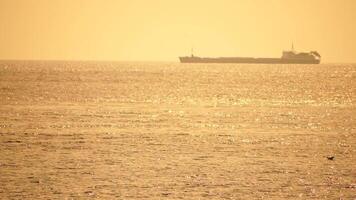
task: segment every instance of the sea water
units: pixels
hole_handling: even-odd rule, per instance
[[[240,64],[183,64],[172,62],[98,62],[34,61],[0,61],[0,199],[201,199],[314,199],[351,199],[356,197],[356,119],[356,64],[288,65]]]

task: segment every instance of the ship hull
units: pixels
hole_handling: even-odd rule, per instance
[[[181,63],[245,63],[266,64],[319,64],[321,60],[313,59],[302,59],[282,58],[262,58],[242,57],[231,57],[211,58],[194,57],[196,56],[192,57],[179,57]]]

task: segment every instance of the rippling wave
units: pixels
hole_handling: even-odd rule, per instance
[[[289,198],[314,199],[355,198],[356,190],[356,152],[355,123],[356,65],[349,64],[293,65],[213,64],[206,64],[97,62],[29,61],[0,61],[0,199],[88,199],[92,198],[107,199],[256,199],[284,199]],[[335,156],[334,160],[328,160],[326,156]]]

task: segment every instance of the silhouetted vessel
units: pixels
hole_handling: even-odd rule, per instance
[[[280,58],[265,58],[243,57],[218,57],[214,58],[204,57],[198,57],[193,55],[184,57],[179,57],[181,63],[254,63],[277,64],[319,64],[321,59],[321,57],[319,53],[315,51],[312,51],[308,53],[303,52],[299,53],[295,51],[294,52],[293,44],[292,46],[292,50],[288,51],[283,51],[282,57]]]

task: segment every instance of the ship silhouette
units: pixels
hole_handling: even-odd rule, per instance
[[[179,57],[181,63],[250,63],[273,64],[319,64],[321,60],[321,56],[317,51],[305,52],[295,52],[294,47],[292,43],[292,49],[288,51],[283,51],[281,58],[266,58],[244,57],[212,57],[214,58],[206,57],[201,57],[195,56],[192,51],[191,56]]]

